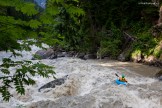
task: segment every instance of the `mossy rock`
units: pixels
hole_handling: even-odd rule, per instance
[[[160,61],[162,61],[162,53],[159,58]]]
[[[162,41],[159,42],[159,43],[155,48],[153,53],[154,57],[155,55],[158,59],[162,53]]]
[[[142,52],[139,50],[134,50],[136,51],[132,52],[131,59],[135,62],[140,62],[142,59]]]

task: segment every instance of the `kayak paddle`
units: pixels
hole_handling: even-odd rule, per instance
[[[118,77],[120,76],[116,73],[114,74]]]

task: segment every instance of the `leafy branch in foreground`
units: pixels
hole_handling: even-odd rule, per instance
[[[38,75],[47,78],[51,76],[51,75],[55,78],[54,76],[55,72],[53,71],[53,67],[49,66],[46,65],[39,62],[38,62],[34,64],[30,61],[12,61],[12,60],[8,58],[4,58],[3,61],[3,62],[0,66],[0,71],[2,74],[0,76],[0,82],[4,82],[0,84],[0,93],[2,94],[3,100],[9,101],[9,100],[12,95],[9,91],[9,88],[15,88],[18,93],[22,95],[22,94],[26,94],[25,93],[24,85],[34,85],[35,83],[35,81],[31,78],[36,75]],[[16,67],[16,70],[11,73],[11,71],[9,69],[13,68]]]

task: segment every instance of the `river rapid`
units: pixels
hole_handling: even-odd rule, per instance
[[[76,58],[69,58],[65,57],[63,58],[59,58],[51,60],[47,59],[40,61],[48,65],[55,66],[56,78],[60,78],[66,76],[64,75],[69,75],[67,79],[63,85],[57,86],[53,88],[42,89],[41,92],[38,92],[38,89],[43,85],[50,81],[55,80],[51,77],[48,79],[39,76],[35,76],[36,84],[33,86],[26,86],[26,94],[21,96],[16,93],[15,90],[11,90],[13,96],[9,102],[4,102],[0,94],[0,108],[162,108],[162,83],[152,77],[159,69],[159,68],[147,66],[140,64],[126,62],[122,62],[111,60],[83,60]],[[114,82],[116,78],[115,73],[119,74],[117,75],[125,74],[126,78],[129,82],[128,86],[118,85]],[[35,52],[41,48],[33,46],[31,52],[22,51],[23,57],[19,58],[12,58],[16,60],[20,59],[30,60]],[[3,57],[9,57],[11,53],[0,52],[0,60],[1,62]],[[33,60],[31,61],[35,62],[38,60]]]

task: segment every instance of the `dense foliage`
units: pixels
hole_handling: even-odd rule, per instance
[[[30,50],[29,46],[31,42],[26,43],[26,41],[22,41],[25,43],[23,44],[18,43],[18,40],[22,39],[24,40],[37,37],[37,32],[35,32],[38,27],[41,26],[41,22],[38,21],[36,17],[39,12],[39,11],[35,9],[35,5],[33,3],[29,2],[25,2],[21,0],[0,0],[0,9],[1,7],[0,14],[0,46],[1,50],[10,51],[13,53],[13,56],[20,56],[21,54],[16,53],[15,49],[16,50]],[[49,77],[50,73],[52,76],[54,73],[53,68],[49,66],[47,66],[41,63],[38,63],[34,64],[30,61],[14,61],[9,58],[3,58],[3,62],[0,66],[1,73],[0,80],[2,82],[3,82],[0,86],[0,91],[4,100],[9,100],[9,98],[13,95],[9,93],[9,89],[14,87],[18,93],[23,94],[25,93],[24,84],[31,85],[35,83],[31,76],[38,75],[45,77]],[[11,73],[11,68],[16,68],[16,70],[15,71]]]
[[[82,6],[86,13],[86,17],[84,17],[82,21],[83,21],[82,30],[84,31],[84,35],[85,39],[84,41],[87,46],[89,50],[93,49],[92,53],[93,52],[97,52],[100,56],[107,56],[115,58],[123,51],[125,40],[126,37],[122,33],[125,32],[129,33],[132,38],[136,38],[138,41],[135,42],[132,47],[130,52],[132,52],[137,49],[137,47],[145,53],[148,52],[148,49],[154,48],[158,43],[161,39],[159,38],[156,39],[151,35],[150,30],[152,26],[156,25],[159,17],[159,6],[161,5],[153,5],[156,4],[151,1],[153,0],[123,0],[125,1],[120,0],[116,1],[108,0],[102,0],[98,1],[96,0],[93,0],[89,1],[83,1],[81,2]],[[145,39],[145,41],[143,40],[141,39]],[[147,47],[144,45],[148,45]]]
[[[77,18],[82,15],[84,15],[84,11],[78,7],[74,6],[76,5],[78,1],[77,0],[64,2],[63,0],[49,0],[46,7],[48,7],[44,10],[37,6],[39,5],[37,5],[33,4],[34,0],[0,0],[0,9],[1,7],[0,14],[0,50],[7,51],[11,51],[13,56],[22,56],[14,50],[30,50],[30,45],[35,44],[39,46],[41,46],[42,42],[46,43],[51,46],[58,45],[62,45],[63,40],[64,42],[64,37],[67,37],[65,30],[63,30],[66,27],[61,27],[63,32],[59,31],[61,30],[56,28],[65,25],[69,22],[67,21],[72,21],[74,25],[78,23],[78,22]],[[2,96],[4,100],[9,100],[9,99],[12,95],[9,91],[10,88],[15,88],[18,93],[23,94],[25,93],[24,85],[32,85],[36,82],[32,79],[32,76],[39,75],[43,77],[46,77],[53,76],[55,73],[52,67],[46,65],[38,62],[33,64],[31,61],[13,61],[12,59],[8,58],[3,58],[3,62],[0,66],[0,81],[3,82],[0,86],[0,93],[2,93]],[[70,20],[63,21],[64,14],[68,16]],[[21,44],[18,40],[23,40]],[[11,72],[11,69],[15,69],[16,70]],[[71,26],[68,27],[72,30]],[[35,41],[32,40],[35,39]]]

